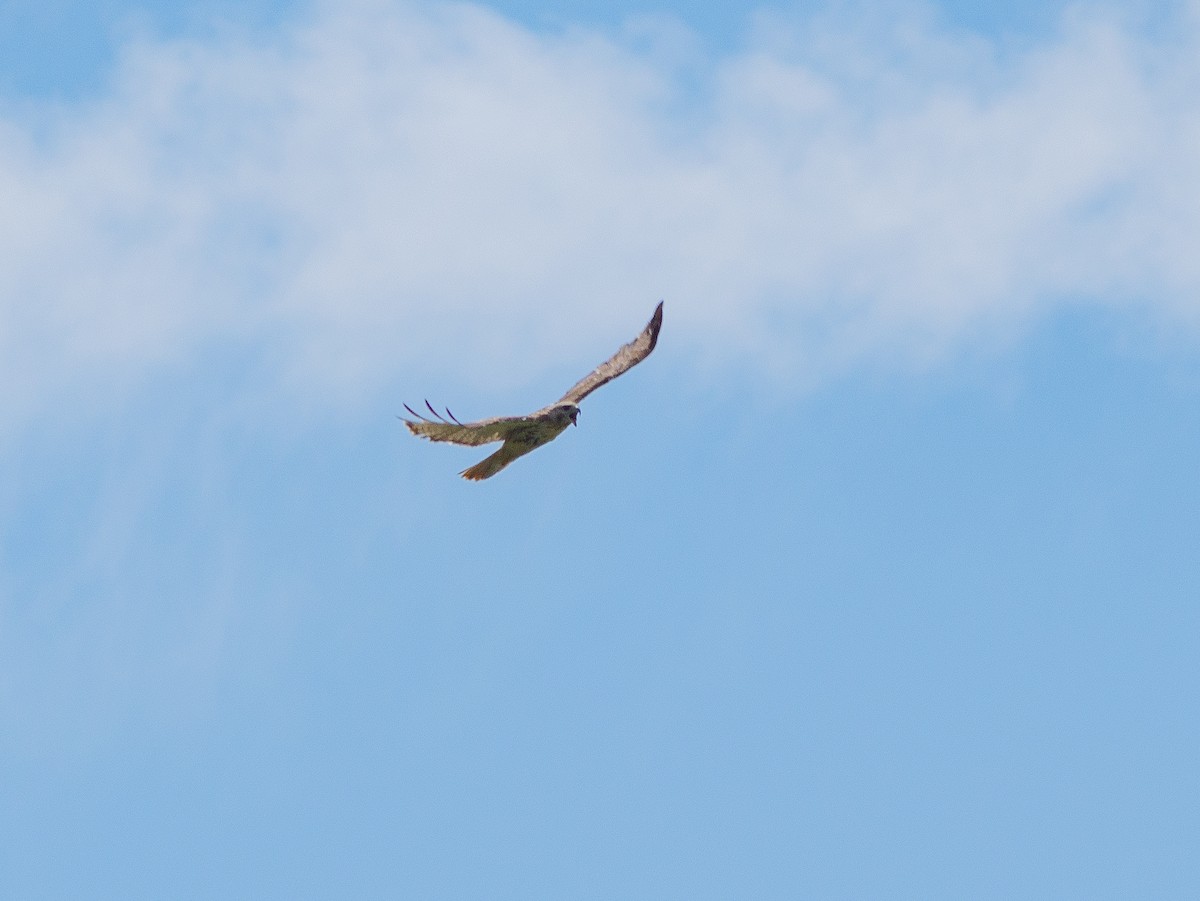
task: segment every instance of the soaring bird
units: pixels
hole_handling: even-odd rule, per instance
[[[514,460],[553,440],[570,425],[577,425],[580,401],[598,388],[624,373],[647,357],[654,349],[661,326],[663,305],[660,301],[643,331],[632,341],[621,347],[615,354],[572,387],[556,402],[526,416],[492,418],[466,423],[459,422],[448,409],[443,418],[426,399],[426,406],[438,421],[431,420],[404,404],[405,409],[416,419],[403,420],[413,434],[430,440],[476,446],[503,441],[501,448],[477,464],[460,473],[465,479],[478,481],[493,476]]]

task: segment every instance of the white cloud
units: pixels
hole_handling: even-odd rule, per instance
[[[320,397],[363,396],[400,375],[465,379],[494,386],[501,361],[513,384],[620,339],[664,296],[674,332],[700,349],[770,371],[819,373],[873,355],[921,358],[1037,316],[1061,303],[1134,304],[1189,322],[1200,312],[1200,35],[1194,13],[1181,7],[1167,41],[1092,8],[1067,16],[1056,38],[1015,50],[917,18],[861,26],[839,16],[798,23],[763,17],[755,40],[726,56],[662,54],[638,47],[681,47],[677,34],[638,40],[577,30],[539,35],[472,5],[393,4],[365,1],[323,5],[283,32],[252,40],[227,34],[207,42],[141,42],[127,47],[104,100],[65,108],[13,111],[0,124],[0,364],[9,415],[37,408],[57,390],[145,379],[158,367],[226,342],[256,349],[282,379]]]

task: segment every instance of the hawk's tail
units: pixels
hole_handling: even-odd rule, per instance
[[[486,479],[496,474],[514,460],[526,453],[528,449],[516,449],[511,442],[506,442],[500,449],[477,464],[463,471],[460,475],[464,478],[470,480],[481,480]]]

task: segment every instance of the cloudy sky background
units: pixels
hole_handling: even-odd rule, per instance
[[[0,851],[0,886],[16,897],[806,897],[1191,897],[1199,886],[1200,790],[1195,773],[1200,501],[1200,6],[1195,3],[966,5],[821,3],[778,6],[496,3],[17,3],[0,12],[0,705],[0,795],[19,836]],[[637,331],[663,298],[664,338],[647,364],[588,400],[578,430],[481,486],[454,477],[480,453],[415,442],[392,415],[426,396],[470,418],[541,407]]]

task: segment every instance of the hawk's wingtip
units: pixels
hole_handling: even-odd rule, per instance
[[[649,349],[647,350],[647,354],[655,348],[658,336],[661,328],[663,312],[663,301],[660,300],[646,328],[650,335]]]

